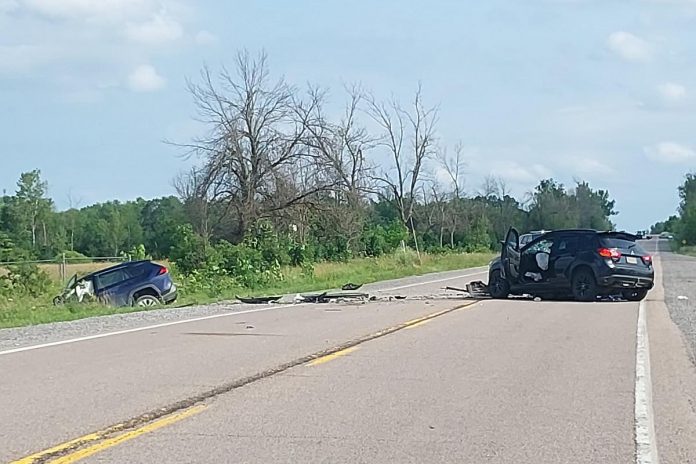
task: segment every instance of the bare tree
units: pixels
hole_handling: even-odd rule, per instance
[[[395,100],[388,102],[378,102],[372,95],[367,98],[367,112],[380,128],[382,133],[378,144],[387,150],[393,163],[391,169],[383,171],[377,180],[386,186],[394,200],[402,221],[407,227],[412,228],[412,218],[416,195],[425,160],[434,154],[436,126],[438,119],[438,107],[425,107],[423,100],[421,84],[419,85],[410,108],[406,109]]]
[[[347,88],[348,99],[341,119],[336,123],[330,122],[324,113],[325,93],[319,89],[310,87],[306,101],[297,106],[301,112],[300,118],[306,123],[306,132],[304,143],[316,154],[317,170],[323,178],[323,183],[330,191],[329,195],[317,206],[324,209],[330,218],[347,237],[348,244],[359,238],[365,217],[366,194],[373,189],[371,181],[373,169],[367,160],[366,155],[375,145],[375,141],[358,121],[359,107],[363,98],[363,92],[355,85]]]
[[[450,184],[450,192],[453,198],[462,198],[465,190],[465,174],[466,162],[464,152],[464,146],[461,141],[454,145],[454,155],[450,155],[446,149],[437,151],[437,162],[445,174]]]
[[[210,127],[208,133],[190,143],[181,145],[204,160],[198,189],[202,189],[209,201],[220,205],[235,218],[237,238],[241,238],[247,229],[259,219],[271,217],[283,210],[299,203],[309,201],[312,195],[327,188],[318,175],[308,176],[301,184],[294,181],[295,170],[301,164],[310,161],[313,155],[305,144],[308,124],[303,115],[311,114],[311,108],[298,112],[296,91],[282,79],[271,82],[265,53],[252,58],[246,51],[238,53],[236,60],[236,74],[224,69],[214,78],[207,67],[202,70],[200,84],[189,81],[188,86],[198,111],[199,119]]]

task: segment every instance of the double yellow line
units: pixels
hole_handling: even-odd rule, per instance
[[[197,405],[153,421],[142,426],[113,436],[112,430],[119,427],[111,427],[103,431],[88,434],[54,447],[12,462],[11,464],[33,464],[39,462],[49,462],[53,464],[71,464],[85,458],[164,427],[173,424],[203,411],[207,407],[203,405]]]

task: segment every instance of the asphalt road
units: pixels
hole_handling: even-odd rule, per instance
[[[639,303],[583,303],[511,300],[474,302],[434,298],[374,303],[365,305],[303,305],[227,315],[10,353],[0,352],[0,461],[11,461],[57,446],[36,462],[192,463],[197,462],[283,463],[288,462],[382,462],[600,463],[659,462],[696,463],[696,413],[693,408],[696,377],[683,334],[669,315],[661,279],[641,311]],[[466,283],[424,277],[381,288],[386,292],[432,295],[443,285]],[[639,312],[644,316],[649,337],[639,330]],[[644,418],[636,404],[646,405]]]

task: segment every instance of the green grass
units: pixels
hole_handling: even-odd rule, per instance
[[[181,288],[181,295],[176,305],[202,304],[233,299],[237,295],[243,296],[254,295],[278,295],[338,288],[348,282],[363,284],[386,280],[437,272],[462,269],[486,265],[495,255],[488,253],[454,254],[431,255],[423,254],[421,263],[413,252],[407,251],[377,258],[358,258],[345,263],[319,263],[315,265],[313,275],[308,275],[299,268],[288,267],[282,270],[283,280],[252,291],[244,287],[231,286],[211,292],[190,293],[187,289],[186,279],[174,279]],[[97,304],[70,304],[55,308],[51,302],[53,297],[59,293],[57,284],[54,293],[37,298],[22,297],[13,300],[0,298],[0,328],[17,327],[59,321],[69,321],[94,316],[141,311],[143,308],[114,308]]]
[[[690,245],[686,246],[681,246],[675,245],[674,241],[672,241],[671,245],[673,251],[682,254],[694,257],[696,257],[696,246]]]

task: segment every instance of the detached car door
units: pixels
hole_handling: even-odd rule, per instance
[[[516,229],[510,228],[504,241],[501,256],[501,261],[505,277],[509,283],[517,283],[519,279],[520,251],[519,240],[519,234]]]

